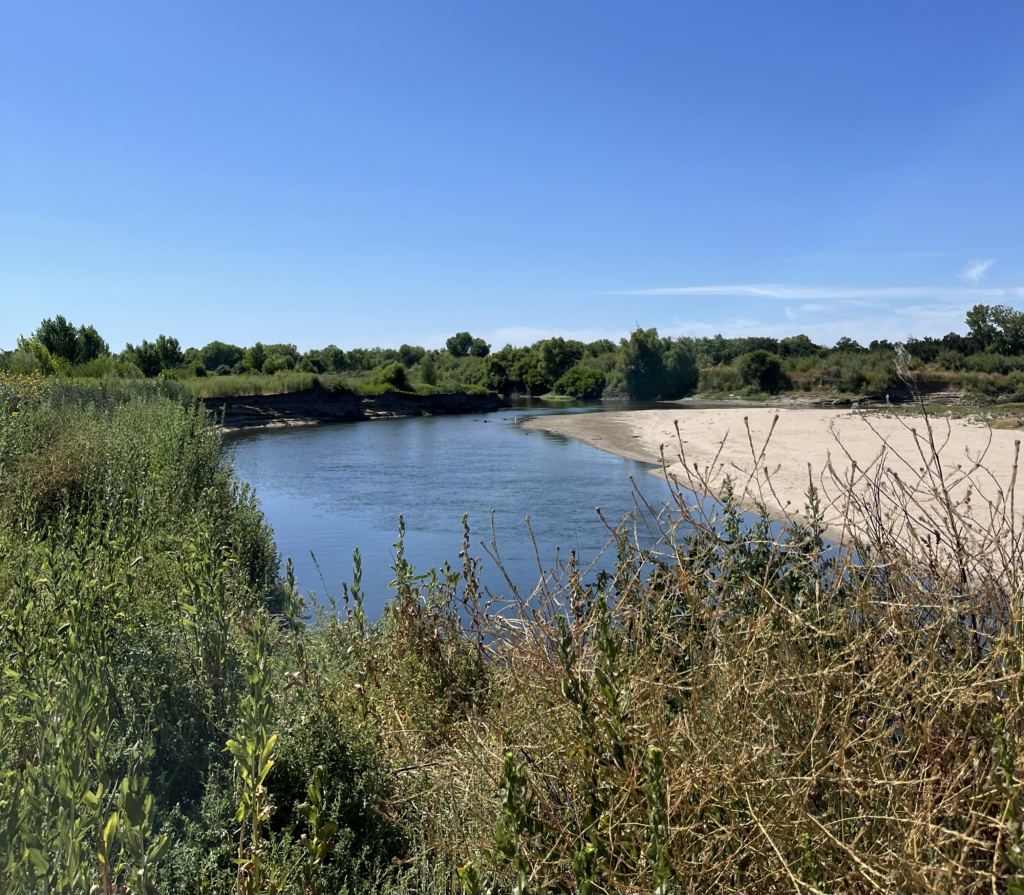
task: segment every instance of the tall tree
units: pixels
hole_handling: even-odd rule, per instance
[[[637,400],[653,400],[661,394],[665,384],[665,370],[662,355],[662,345],[655,328],[644,330],[638,327],[630,336],[629,340],[623,339],[621,343],[621,367],[628,395]]]
[[[43,320],[30,339],[39,342],[48,350],[51,355],[62,358],[72,363],[76,362],[78,343],[78,334],[74,326],[60,314],[52,319],[48,318]]]
[[[473,345],[473,338],[469,332],[459,332],[446,340],[446,346],[450,354],[454,357],[464,357],[468,356]]]
[[[545,374],[553,381],[560,379],[568,370],[574,366],[584,357],[585,347],[581,342],[556,337],[542,341],[539,346],[541,360]]]

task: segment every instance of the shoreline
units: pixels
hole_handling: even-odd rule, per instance
[[[734,482],[738,504],[749,512],[763,504],[775,521],[805,521],[806,494],[812,481],[820,495],[829,537],[843,534],[844,523],[843,495],[855,464],[857,487],[869,487],[873,476],[884,470],[916,484],[923,464],[914,433],[925,434],[922,418],[872,414],[865,417],[854,411],[774,408],[676,408],[569,415],[548,415],[527,420],[525,427],[573,438],[598,449],[630,459],[656,465],[649,472],[665,480],[665,473],[683,489],[699,494],[701,480],[721,485],[728,474]],[[966,497],[969,487],[979,508],[1001,500],[1000,493],[1024,508],[1024,488],[1018,475],[1012,496],[1009,491],[1020,435],[1015,430],[999,430],[935,414],[931,419],[943,472],[952,482],[961,481],[949,491],[957,501]],[[965,482],[962,474],[974,470],[973,482]]]
[[[345,392],[330,392],[317,388],[267,395],[223,396],[199,399],[219,421],[218,427],[223,435],[252,431],[379,419],[393,419],[413,416],[487,413],[508,408],[509,404],[498,396],[455,393],[426,396],[392,392],[368,396]]]

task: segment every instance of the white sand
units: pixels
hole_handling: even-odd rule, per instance
[[[690,471],[696,466],[720,483],[727,472],[732,478],[742,505],[750,507],[763,500],[774,518],[783,518],[789,513],[802,516],[809,484],[809,471],[826,504],[826,520],[834,534],[839,521],[840,481],[848,477],[853,464],[872,475],[886,469],[899,475],[901,480],[916,483],[925,464],[911,429],[926,435],[924,420],[919,416],[894,417],[833,410],[749,409],[664,409],[535,417],[526,426],[569,436],[614,454],[662,465],[662,447],[668,471],[684,488],[694,483],[681,464],[680,448]],[[972,507],[979,508],[1008,490],[1021,431],[993,430],[978,422],[950,420],[938,413],[931,418],[942,469],[954,497],[963,497],[972,481]],[[1014,490],[1016,508],[1024,509],[1024,497],[1019,481]],[[756,458],[760,475],[752,478]],[[779,418],[765,447],[775,416]],[[971,480],[964,480],[963,472],[972,472]],[[921,444],[926,456],[931,454],[926,444]],[[682,444],[675,431],[677,421]]]

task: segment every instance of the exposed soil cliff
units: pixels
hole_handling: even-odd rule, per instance
[[[202,399],[208,409],[222,419],[223,430],[227,432],[245,429],[277,427],[412,416],[477,413],[494,411],[509,405],[499,397],[492,395],[446,394],[426,396],[392,393],[370,396],[333,392],[315,388],[285,394],[215,397]]]

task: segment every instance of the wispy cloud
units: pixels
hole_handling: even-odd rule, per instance
[[[995,263],[996,259],[975,260],[969,261],[959,275],[963,281],[976,284],[984,278],[989,268]]]
[[[937,287],[891,287],[869,288],[813,287],[783,284],[737,284],[729,285],[690,286],[647,289],[623,290],[607,294],[661,296],[719,296],[750,297],[794,301],[835,300],[920,300],[994,299],[1018,295],[1020,290],[1010,290],[998,288],[976,289]],[[983,275],[994,260],[985,262],[978,279]]]

